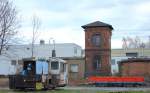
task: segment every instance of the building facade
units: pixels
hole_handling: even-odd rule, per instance
[[[35,44],[34,46],[33,57],[38,58],[47,58],[52,57],[52,50],[55,49],[56,51],[56,56],[59,57],[82,57],[82,49],[79,45],[72,43],[56,43],[55,46],[52,44],[47,44],[42,43],[38,44]],[[32,46],[29,44],[25,44],[27,45],[10,45],[7,50],[6,50],[4,54],[7,54],[5,55],[12,59],[19,59],[32,57]]]
[[[16,66],[18,66],[18,63],[12,62],[12,60],[19,60],[23,58],[30,58],[32,55],[31,49],[31,45],[10,45],[3,55],[0,56],[0,64],[1,62],[0,69],[0,75],[4,75],[13,74],[16,72]],[[81,58],[82,56],[82,49],[79,45],[72,43],[58,43],[60,44],[55,44],[56,56],[57,57],[61,57],[59,58],[65,57],[72,58],[77,57]],[[34,48],[34,52],[33,56],[37,59],[41,59],[42,58],[47,59],[52,56],[52,50],[54,49],[54,45],[50,44],[47,44],[41,43],[39,44],[35,44]]]
[[[150,49],[148,48],[132,48],[130,49],[112,49],[111,54],[112,57],[150,57]]]
[[[111,71],[111,66],[110,62],[111,58],[111,38],[113,27],[111,25],[98,21],[82,26],[83,30],[84,28],[85,34],[85,74],[86,76],[95,75],[110,75]]]
[[[121,61],[119,64],[119,71],[121,76],[144,76],[145,78],[149,78],[150,80],[150,58],[129,58],[131,59]]]
[[[150,58],[150,49],[146,48],[138,48],[134,49],[136,48],[133,48],[129,49],[112,49],[111,52],[111,68],[112,74],[117,74],[119,72],[119,68],[118,64],[123,60],[125,60],[129,58]]]
[[[85,68],[85,61],[83,57],[81,58],[77,57],[79,58],[75,57],[72,57],[74,58],[61,58],[63,59],[67,62],[68,68],[68,84],[71,85],[77,85],[82,83],[84,78]]]

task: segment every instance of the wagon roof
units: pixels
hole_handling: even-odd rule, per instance
[[[135,62],[150,62],[150,58],[131,58],[123,60],[120,62],[118,63],[127,63],[130,62],[128,63]]]

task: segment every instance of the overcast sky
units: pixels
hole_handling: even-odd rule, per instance
[[[21,16],[21,26],[19,36],[25,38],[23,39],[27,42],[25,43],[31,43],[32,28],[31,21],[32,16],[35,15],[39,17],[41,21],[41,27],[39,30],[40,34],[38,38],[37,43],[41,39],[45,40],[47,44],[50,38],[54,38],[57,44],[58,43],[75,43],[83,47],[84,49],[84,32],[81,26],[95,21],[101,21],[112,25],[114,29],[113,31],[112,38],[112,48],[121,48],[122,46],[122,37],[126,37],[128,36],[133,37],[138,36],[144,39],[144,40],[148,40],[148,36],[150,35],[150,0],[15,0],[14,3],[16,6],[20,16]]]

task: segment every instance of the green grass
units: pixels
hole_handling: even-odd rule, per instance
[[[127,91],[119,92],[115,92],[101,91],[87,90],[55,90],[41,91],[20,91],[6,90],[0,90],[0,93],[150,93],[150,91],[145,92],[147,91],[143,92],[145,91]]]

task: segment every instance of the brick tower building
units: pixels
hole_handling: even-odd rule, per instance
[[[110,75],[111,73],[111,63],[110,65],[111,57],[111,38],[113,27],[111,25],[98,21],[82,26],[83,30],[84,28],[85,34],[85,76],[98,75],[102,75],[102,76],[106,75]]]

